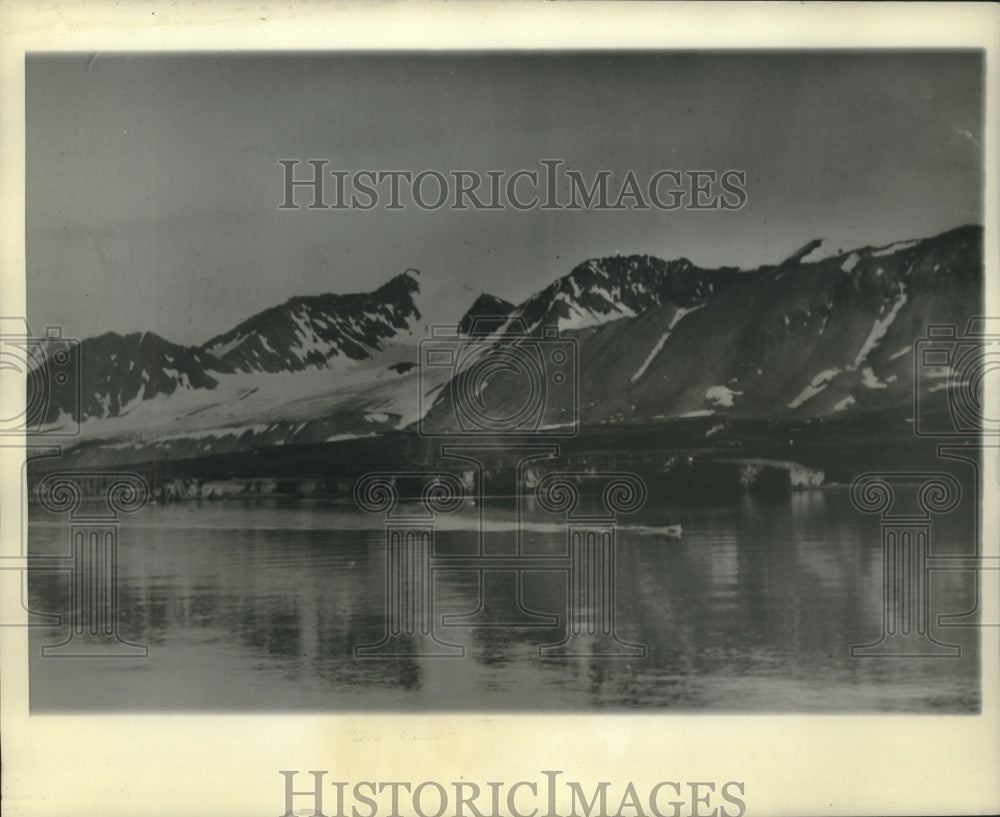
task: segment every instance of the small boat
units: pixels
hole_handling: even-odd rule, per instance
[[[667,525],[658,530],[667,538],[680,538],[682,534],[682,527],[680,523]]]

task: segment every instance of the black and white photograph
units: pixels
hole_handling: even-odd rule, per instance
[[[36,440],[64,438],[62,455],[28,459],[29,550],[40,566],[29,578],[29,610],[62,615],[70,632],[39,627],[30,678],[33,710],[413,709],[976,712],[979,706],[976,577],[977,413],[1000,335],[983,317],[983,56],[981,52],[608,53],[598,54],[42,54],[27,59],[27,317],[38,338]]]
[[[441,48],[145,48],[122,38],[120,49],[26,49],[23,67],[23,310],[0,306],[0,364],[24,379],[24,406],[3,412],[1,445],[23,451],[19,477],[4,483],[7,504],[3,588],[19,596],[17,620],[0,624],[23,640],[29,717],[311,717],[512,716],[769,716],[917,716],[927,723],[980,716],[997,702],[984,673],[995,660],[997,559],[987,531],[995,512],[1000,313],[988,295],[996,250],[988,51],[981,47],[719,47]],[[533,813],[569,800],[567,815],[755,814],[745,780],[716,773],[714,782],[633,784],[624,770],[596,789],[565,760],[507,787],[450,770],[440,783],[326,783],[327,814]],[[322,758],[275,768],[265,813],[324,813]]]

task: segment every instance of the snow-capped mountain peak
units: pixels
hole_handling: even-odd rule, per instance
[[[690,307],[732,281],[735,269],[702,270],[683,257],[669,262],[649,255],[609,256],[586,261],[525,301],[509,317],[522,319],[531,334],[541,326],[557,326],[561,330],[594,327],[612,321],[635,316],[656,305],[671,303],[679,307]]]
[[[420,286],[417,270],[408,269],[369,293],[298,296],[253,316],[227,332],[213,338],[201,347],[234,371],[271,373],[342,367],[350,362],[368,359],[402,334],[415,342],[421,313],[415,302]]]

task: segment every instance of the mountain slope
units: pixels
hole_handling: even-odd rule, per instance
[[[731,283],[737,274],[735,269],[704,270],[684,258],[668,262],[646,254],[595,259],[583,263],[525,301],[512,312],[506,328],[513,328],[519,319],[530,333],[535,333],[540,326],[558,326],[559,330],[583,328],[638,315],[652,307],[663,304],[690,307]]]
[[[460,320],[458,326],[459,333],[463,335],[487,336],[495,332],[506,323],[506,319],[515,309],[515,305],[499,297],[484,293],[479,295]]]
[[[966,226],[930,239],[901,243],[884,248],[865,248],[811,263],[800,260],[814,248],[815,241],[780,265],[743,273],[727,273],[718,281],[697,275],[686,291],[686,305],[668,301],[654,304],[636,316],[608,320],[561,334],[575,343],[579,360],[579,423],[584,426],[611,423],[639,424],[686,416],[753,417],[816,417],[895,406],[902,421],[912,414],[913,384],[912,346],[931,323],[956,323],[961,327],[982,309],[982,229]],[[511,417],[543,388],[545,410],[534,418],[540,428],[573,422],[572,391],[543,382],[529,389],[529,379],[504,374],[476,381],[476,399],[491,417]],[[454,396],[463,390],[445,387],[425,420],[425,428],[443,432],[456,429]],[[654,278],[663,266],[640,263],[630,270],[633,280]],[[509,340],[495,352],[510,357],[519,346],[528,351],[533,342]],[[541,299],[537,296],[514,313],[527,314]],[[553,310],[531,312],[553,318]],[[574,302],[588,304],[581,291]],[[547,297],[547,304],[559,304],[558,297]]]
[[[45,421],[52,423],[65,416],[84,421],[93,418],[124,415],[141,402],[153,399],[157,395],[169,396],[180,390],[214,389],[218,384],[220,376],[230,371],[226,363],[199,349],[177,345],[153,333],[148,332],[123,335],[110,332],[83,340],[80,344],[65,346],[71,360],[65,371],[81,371],[81,382],[69,381],[52,387]]]
[[[405,272],[370,293],[298,297],[260,313],[198,348],[182,347],[149,333],[121,336],[111,333],[84,341],[76,352],[82,372],[83,437],[94,463],[110,451],[117,462],[149,459],[152,445],[176,458],[289,444],[309,444],[416,427],[421,407],[433,403],[420,428],[435,434],[458,431],[454,399],[471,399],[484,417],[511,418],[528,405],[521,428],[565,433],[579,427],[642,426],[690,416],[712,417],[713,426],[731,419],[799,420],[833,417],[860,422],[875,412],[904,424],[913,412],[913,345],[931,323],[964,323],[982,311],[982,228],[964,227],[931,238],[819,257],[815,240],[780,264],[749,271],[700,269],[684,259],[668,262],[648,256],[615,256],[581,264],[516,307],[494,296],[481,295],[463,316],[457,349],[481,350],[489,372],[482,379],[440,362],[424,371],[418,364],[417,342],[427,334],[420,301],[432,302],[415,270]],[[54,389],[46,417],[60,423],[74,406],[76,382]],[[945,369],[921,380],[922,394],[944,404],[950,391]],[[476,317],[495,319],[470,337]],[[559,338],[544,338],[541,328],[559,326]]]
[[[234,328],[209,340],[202,348],[233,370],[244,372],[285,372],[327,367],[365,359],[402,334],[416,342],[414,330],[421,316],[413,296],[420,291],[418,271],[410,269],[370,293],[320,295],[296,297],[251,317]]]
[[[64,347],[70,359],[61,369],[81,376],[50,384],[44,418],[46,425],[110,420],[130,416],[136,421],[136,411],[153,401],[161,408],[144,412],[165,423],[174,415],[183,416],[185,425],[220,415],[214,408],[221,403],[244,402],[253,393],[260,393],[239,408],[261,403],[262,396],[269,395],[269,408],[314,393],[330,393],[332,378],[371,362],[375,368],[361,373],[362,379],[376,377],[379,371],[394,365],[397,375],[414,367],[421,314],[416,301],[421,288],[417,270],[408,270],[369,293],[297,297],[261,312],[199,347],[181,346],[150,332],[121,335],[111,332]],[[310,371],[324,376],[275,383],[252,380],[266,375],[283,376]],[[100,434],[114,426],[101,421]],[[231,420],[239,411],[229,411],[225,415]],[[129,435],[140,433],[129,423]]]

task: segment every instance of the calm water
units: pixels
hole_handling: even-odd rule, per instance
[[[464,659],[354,658],[354,646],[380,641],[385,631],[386,558],[381,520],[332,501],[268,499],[149,507],[122,522],[120,542],[120,633],[130,641],[150,645],[149,657],[111,660],[39,658],[39,647],[64,640],[67,630],[44,628],[32,631],[31,702],[33,710],[173,711],[404,710],[573,710],[641,708],[670,711],[978,711],[979,663],[975,628],[936,630],[937,639],[962,645],[961,659],[851,659],[850,646],[876,640],[882,627],[882,555],[878,521],[852,509],[845,490],[801,492],[782,503],[672,509],[684,528],[683,539],[670,541],[641,527],[663,523],[663,516],[647,509],[630,517],[617,538],[617,633],[622,640],[646,645],[645,658],[540,658],[538,647],[564,638],[567,603],[567,573],[556,570],[523,573],[522,604],[531,610],[560,616],[559,627],[440,627],[439,639],[466,647]],[[468,613],[479,606],[480,587],[476,572],[442,569],[434,572],[434,616]],[[931,601],[934,613],[959,612],[972,607],[974,578],[964,571],[934,572]],[[437,554],[464,554],[476,549],[477,510],[471,506],[439,523]],[[69,572],[33,572],[29,584],[32,609],[68,613]],[[532,555],[565,553],[566,531],[528,508],[523,548]],[[487,513],[485,545],[496,553],[512,549],[518,520],[510,503],[494,501]],[[31,554],[67,552],[67,523],[32,509]],[[933,552],[967,552],[972,534],[971,521],[956,512],[934,523]]]

